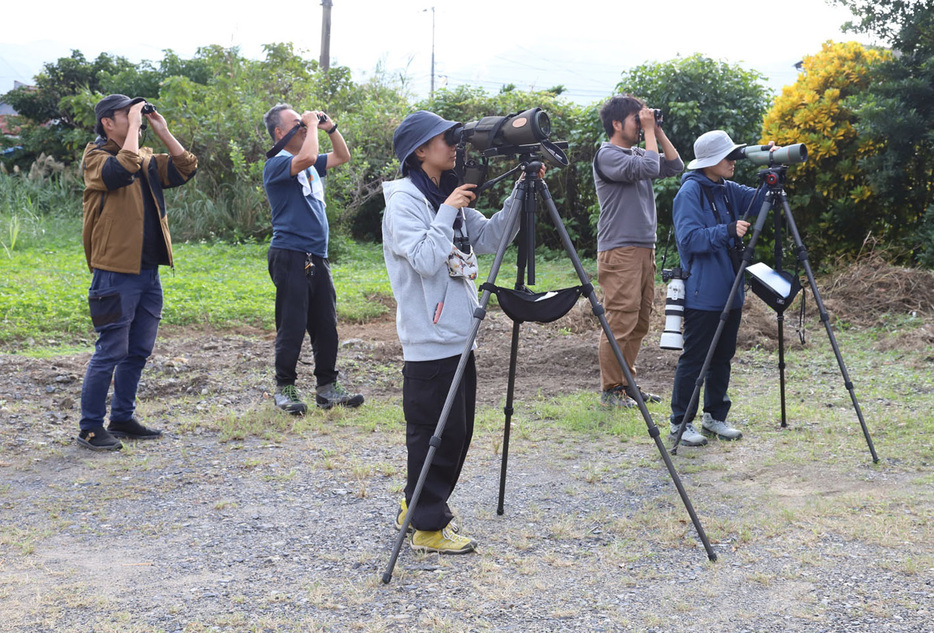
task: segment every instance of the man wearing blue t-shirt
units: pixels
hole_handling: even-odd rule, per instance
[[[305,111],[300,115],[288,104],[277,104],[264,115],[264,123],[276,146],[268,153],[263,176],[264,187],[271,207],[273,234],[268,254],[268,270],[276,289],[275,316],[277,332],[275,347],[276,406],[290,413],[303,414],[307,408],[295,387],[297,364],[306,330],[310,337],[315,364],[316,404],[326,409],[336,405],[355,407],[363,403],[363,395],[348,393],[337,381],[336,363],[338,342],[335,293],[328,260],[328,221],[326,216],[323,179],[327,170],[350,161],[350,151],[336,124],[323,112]],[[319,154],[318,129],[327,131],[332,145],[332,152]]]

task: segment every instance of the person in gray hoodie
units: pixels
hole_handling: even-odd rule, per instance
[[[400,528],[428,452],[431,439],[472,327],[474,310],[478,307],[476,253],[495,253],[505,232],[515,225],[509,202],[490,219],[468,205],[475,199],[472,183],[458,186],[455,172],[455,142],[449,132],[458,125],[431,112],[417,111],[407,116],[394,132],[393,146],[402,166],[403,178],[382,184],[386,205],[382,222],[383,252],[397,307],[396,324],[403,351],[403,408],[407,429],[407,483],[396,525]],[[477,542],[460,533],[447,502],[459,478],[473,433],[476,395],[476,367],[472,350],[438,446],[410,523],[414,530],[410,542],[413,550],[457,554],[472,552]]]
[[[694,143],[695,159],[689,163],[673,206],[673,222],[682,271],[686,272],[683,324],[684,347],[676,368],[671,404],[670,435],[674,438],[681,428],[696,383],[738,271],[737,251],[751,223],[741,219],[749,209],[754,217],[760,212],[767,189],[757,190],[731,181],[738,152],[744,145],[733,143],[726,131],[716,130],[701,135]],[[732,403],[727,393],[745,293],[741,285],[734,298],[705,378],[702,431],[728,441],[742,438],[742,432],[725,422]],[[689,421],[681,436],[681,445],[702,446],[708,441]]]

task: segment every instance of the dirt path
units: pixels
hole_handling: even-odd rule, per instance
[[[854,431],[829,442],[813,420],[783,432],[770,423],[748,422],[744,441],[681,452],[675,462],[720,560],[709,563],[654,445],[645,435],[631,442],[618,436],[561,431],[535,420],[534,406],[516,416],[504,516],[495,514],[499,472],[499,431],[479,432],[453,501],[464,530],[481,542],[479,554],[461,557],[416,556],[405,547],[390,585],[379,583],[395,535],[391,528],[404,476],[403,428],[398,410],[400,351],[391,321],[342,328],[341,366],[349,383],[366,394],[379,420],[357,421],[364,412],[314,412],[302,421],[277,414],[269,403],[271,336],[260,332],[164,331],[140,389],[141,412],[169,432],[163,441],[131,445],[119,454],[95,454],[74,446],[78,401],[86,353],[39,360],[0,354],[0,632],[415,631],[834,631],[934,632],[934,502],[929,467],[887,445],[884,429],[878,429],[884,464],[873,466]],[[553,326],[523,325],[517,400],[530,401],[583,390],[597,394],[596,333],[583,316],[574,314]],[[498,408],[505,393],[511,322],[494,312],[480,333],[481,402]],[[642,388],[668,394],[676,358],[649,342],[640,359]],[[768,369],[740,356],[736,380],[753,385]],[[258,433],[224,442],[223,427],[232,421],[258,424]],[[657,423],[666,418],[663,404],[650,407]],[[743,335],[757,337],[754,315]],[[878,408],[871,399],[865,409],[876,416]]]

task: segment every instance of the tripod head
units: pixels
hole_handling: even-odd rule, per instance
[[[456,146],[455,172],[462,183],[472,183],[477,185],[473,192],[479,195],[521,169],[528,173],[530,163],[537,163],[534,173],[536,177],[543,162],[559,168],[569,166],[569,160],[564,151],[570,145],[563,141],[554,142],[546,140],[531,144],[489,147],[481,152],[480,162],[466,156],[466,141],[462,140]],[[486,180],[489,167],[489,159],[498,156],[516,156],[519,160],[519,165],[490,180]]]
[[[774,191],[782,189],[786,180],[787,170],[787,165],[779,165],[758,171],[758,177],[761,183],[769,187],[769,189]]]

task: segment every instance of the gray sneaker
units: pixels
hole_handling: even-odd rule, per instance
[[[636,407],[637,403],[631,398],[627,394],[622,386],[617,386],[609,390],[602,390],[600,402],[602,406],[609,408],[629,408]]]
[[[707,444],[706,438],[695,430],[691,422],[687,424],[681,437],[680,444],[684,446],[703,446]],[[670,427],[670,433],[669,438],[673,441],[680,429],[682,425],[676,425],[672,424]]]
[[[274,396],[275,405],[279,408],[289,413],[296,415],[304,414],[307,409],[306,404],[301,401],[298,391],[294,385],[282,385],[278,387]]]
[[[335,381],[327,385],[318,387],[316,395],[316,403],[318,407],[325,409],[329,409],[337,405],[352,407],[357,407],[364,403],[364,399],[363,395],[350,393]]]
[[[711,435],[715,435],[723,440],[736,440],[742,438],[742,433],[737,429],[731,426],[724,421],[713,419],[709,413],[704,413],[702,421],[702,430]]]

